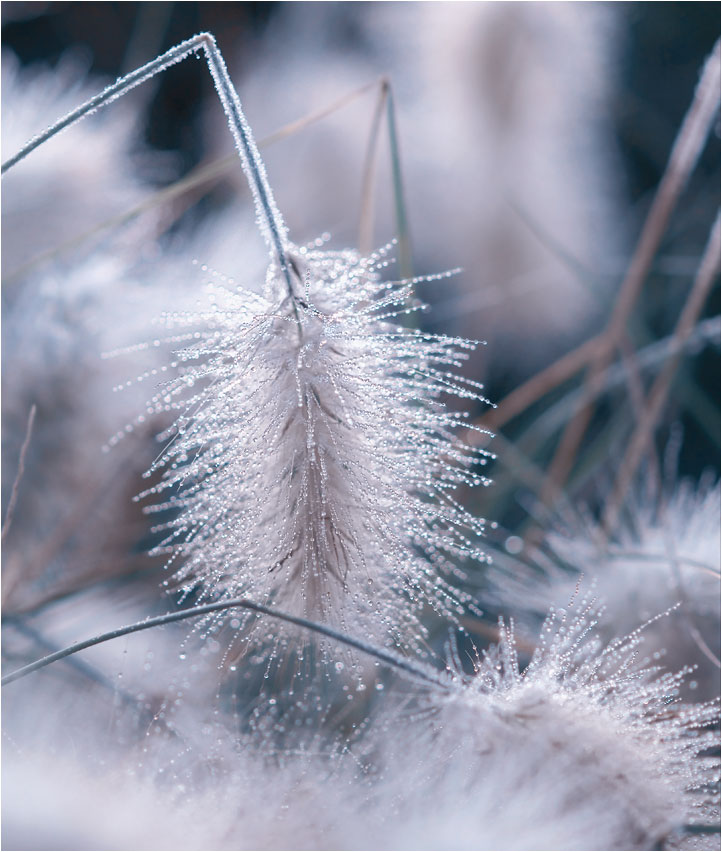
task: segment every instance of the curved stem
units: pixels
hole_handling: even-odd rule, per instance
[[[92,646],[136,632],[197,616],[234,608],[246,609],[296,625],[325,636],[369,655],[402,672],[437,686],[445,686],[442,676],[431,668],[417,665],[383,649],[377,648],[361,640],[347,636],[330,627],[296,616],[281,612],[243,598],[202,605],[172,613],[169,613],[109,631],[89,639],[78,642],[23,667],[3,677],[1,683],[4,686],[52,663]]]
[[[291,272],[286,255],[288,244],[287,229],[275,202],[266,174],[265,168],[224,61],[212,34],[201,33],[170,49],[160,56],[118,80],[33,138],[17,153],[2,164],[1,173],[4,174],[45,142],[87,115],[119,98],[132,89],[194,53],[203,50],[240,157],[243,169],[252,191],[256,208],[258,223],[272,255],[276,257],[296,311]]]

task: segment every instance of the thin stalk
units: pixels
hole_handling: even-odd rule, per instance
[[[178,621],[211,613],[235,608],[244,609],[266,615],[304,628],[332,639],[369,655],[398,670],[436,686],[446,686],[444,679],[432,669],[416,665],[385,650],[377,648],[361,640],[347,636],[328,626],[314,622],[304,618],[287,614],[243,598],[202,605],[176,612],[169,613],[109,631],[89,639],[78,642],[23,667],[3,677],[0,683],[4,686],[52,663],[85,649],[122,636]]]
[[[8,283],[25,274],[39,264],[51,259],[58,254],[76,247],[97,234],[114,227],[122,226],[144,212],[182,195],[199,186],[216,182],[237,162],[235,153],[198,166],[185,176],[166,187],[155,192],[133,207],[41,253],[4,276],[2,280],[3,284]],[[337,99],[327,106],[284,125],[276,131],[257,142],[259,150],[276,143],[298,132],[328,116],[360,97],[379,83],[373,81]]]
[[[127,706],[132,708],[145,716],[151,715],[138,699],[111,681],[103,674],[82,660],[72,657],[67,660],[68,665],[79,674],[115,694]],[[51,650],[56,646],[34,627],[25,623],[22,618],[12,618],[12,625],[18,632],[31,640],[46,651]]]
[[[19,494],[19,487],[24,474],[26,456],[30,442],[37,408],[34,403],[30,410],[27,423],[25,436],[20,450],[17,474],[13,483],[11,494],[5,517],[0,535],[0,540],[4,540],[11,526],[16,505]]]
[[[296,319],[299,319],[296,307],[291,273],[286,254],[288,244],[287,229],[275,202],[258,149],[223,59],[211,33],[201,33],[173,47],[155,59],[123,77],[56,122],[43,132],[28,142],[18,153],[2,164],[2,175],[55,135],[89,114],[119,98],[137,86],[191,55],[203,50],[241,160],[242,167],[251,187],[256,208],[259,226],[273,257],[277,259],[288,289]]]
[[[720,42],[718,41],[706,62],[692,101],[675,141],[663,176],[657,190],[622,285],[611,317],[601,337],[602,345],[589,368],[585,384],[586,392],[581,405],[567,426],[548,471],[547,483],[539,498],[548,503],[568,476],[593,414],[593,400],[597,396],[606,371],[625,330],[627,321],[637,301],[675,206],[698,160],[717,112],[720,99]]]
[[[635,474],[646,448],[651,440],[656,423],[661,413],[681,357],[681,350],[692,332],[714,282],[720,263],[720,216],[718,211],[696,278],[674,332],[673,342],[678,353],[667,361],[654,383],[645,402],[644,411],[630,440],[619,470],[613,489],[604,511],[603,526],[606,531],[610,531],[616,522],[624,497]]]
[[[378,148],[378,142],[381,123],[389,89],[389,81],[385,78],[381,78],[378,96],[374,111],[364,162],[362,184],[358,245],[359,250],[362,255],[367,255],[372,251],[373,231],[373,194]]]
[[[620,344],[619,350],[621,357],[621,362],[626,374],[628,392],[634,414],[635,425],[639,424],[645,418],[645,389],[641,379],[640,371],[636,356],[636,352],[625,334]],[[651,443],[648,447],[648,461],[650,474],[657,486],[661,486],[661,469],[655,446]]]
[[[570,391],[540,414],[515,440],[527,454],[531,454],[568,420],[570,411],[578,405],[584,394],[584,388],[577,388]],[[680,348],[673,335],[648,345],[637,353],[640,368],[644,370],[651,369],[681,351],[704,344],[710,344],[719,339],[720,333],[720,316],[715,316],[699,322],[693,333]],[[609,367],[606,372],[606,379],[598,394],[608,393],[623,384],[625,379],[623,367],[617,364]]]
[[[265,168],[250,128],[245,118],[240,101],[227,70],[225,63],[212,35],[204,34],[208,39],[204,44],[207,62],[239,153],[244,169],[249,179],[256,206],[258,222],[264,236],[274,249],[287,286],[297,321],[299,319],[295,303],[295,297],[290,271],[285,252],[288,240],[286,226],[276,205],[266,174]]]
[[[402,278],[411,278],[413,274],[409,231],[403,187],[403,181],[396,121],[396,114],[392,88],[390,83],[387,79],[387,93],[386,97],[387,111],[387,118],[391,156],[391,163],[398,236],[399,244],[399,264]]]
[[[568,380],[590,363],[601,344],[600,337],[594,337],[562,357],[511,392],[497,404],[496,408],[488,412],[474,422],[474,426],[496,430],[524,411],[551,390]],[[476,439],[474,431],[469,430],[466,440],[473,444]]]
[[[544,446],[553,434],[562,428],[569,419],[569,412],[578,406],[585,393],[585,388],[574,388],[538,415],[514,440],[515,447],[530,458],[542,454]],[[700,320],[690,336],[680,345],[673,335],[650,344],[637,352],[638,368],[643,371],[651,370],[677,353],[691,348],[714,343],[720,336],[720,316]],[[607,368],[605,381],[599,389],[599,394],[610,393],[625,382],[625,368],[617,363]],[[495,499],[498,504],[515,485],[514,480],[502,475],[495,479]],[[474,432],[467,433],[464,439],[474,446],[480,442],[481,436]],[[488,423],[485,415],[476,425],[495,427],[495,422]],[[518,389],[523,390],[531,383],[536,385],[535,378]],[[561,496],[572,492],[568,490],[558,492]],[[572,356],[581,352],[581,348],[568,355]],[[690,387],[686,385],[682,387],[686,392]],[[530,390],[535,393],[535,388],[530,386]],[[584,347],[588,346],[594,341],[589,341]],[[506,405],[504,400],[499,407]],[[506,449],[501,457],[506,456]],[[515,395],[515,391],[507,399]],[[716,432],[714,437],[719,440]]]
[[[352,102],[379,85],[378,80],[374,80],[336,99],[328,105],[306,115],[285,125],[259,142],[259,147],[264,147],[282,140],[304,129],[308,126],[327,117]]]
[[[601,300],[597,292],[598,286],[589,286],[603,281],[608,277],[592,272],[588,266],[577,258],[574,253],[565,247],[556,239],[546,232],[546,228],[517,202],[511,201],[511,208],[541,244],[557,258],[563,262],[589,294],[594,298],[597,304],[601,306]],[[628,387],[630,397],[637,419],[641,411],[640,405],[644,395],[644,390],[634,356],[634,348],[625,328],[622,332],[619,342],[619,348],[622,359],[627,369]],[[651,463],[654,470],[658,468],[657,457],[652,454]]]

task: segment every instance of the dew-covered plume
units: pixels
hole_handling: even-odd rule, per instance
[[[690,672],[665,673],[643,662],[638,648],[645,628],[605,645],[596,637],[596,626],[605,617],[592,596],[585,595],[549,615],[528,666],[520,665],[513,626],[500,622],[500,642],[477,659],[473,676],[456,673],[446,693],[435,691],[419,701],[418,710],[392,719],[382,747],[385,780],[379,796],[395,797],[396,808],[381,830],[392,848],[553,849],[647,849],[682,842],[680,833],[685,825],[714,827],[718,822],[717,702],[685,704],[679,698],[680,685]]]
[[[209,305],[202,313],[172,313],[166,318],[176,354],[170,368],[177,372],[152,398],[143,417],[169,410],[177,412],[177,422],[161,437],[168,443],[148,475],[162,468],[163,479],[140,496],[164,495],[149,511],[176,513],[159,527],[168,533],[162,548],[175,572],[172,584],[205,600],[243,596],[350,630],[356,635],[389,636],[404,647],[420,647],[423,633],[416,616],[425,605],[454,620],[469,598],[452,585],[462,563],[486,560],[478,545],[485,523],[462,508],[456,493],[460,486],[487,484],[479,469],[488,454],[467,448],[454,434],[467,419],[444,405],[449,396],[480,400],[480,387],[456,374],[474,342],[427,334],[399,323],[419,306],[413,300],[413,281],[384,281],[379,272],[388,266],[388,247],[365,259],[353,251],[329,251],[318,245],[288,250],[299,294],[291,299],[277,264],[271,264],[262,296],[214,279],[208,285]]]
[[[541,619],[550,602],[560,606],[566,598],[570,579],[581,574],[595,581],[600,597],[606,602],[608,614],[600,629],[607,640],[635,629],[638,624],[670,608],[675,608],[666,618],[655,621],[643,634],[643,649],[668,670],[675,671],[690,663],[698,667],[683,687],[689,698],[708,699],[719,695],[720,610],[720,482],[705,478],[696,485],[683,481],[675,484],[667,498],[656,489],[634,488],[626,501],[624,515],[607,541],[593,521],[570,523],[547,533],[545,544],[529,563],[500,556],[490,573],[495,604],[517,613],[526,624]]]
[[[685,674],[664,674],[643,664],[638,653],[640,632],[605,645],[594,636],[602,613],[589,595],[550,615],[529,665],[521,667],[512,628],[500,623],[500,642],[477,661],[475,675],[463,675],[455,659],[449,677],[430,687],[405,678],[390,678],[363,723],[338,736],[343,725],[314,710],[318,696],[299,701],[292,718],[304,714],[313,727],[300,727],[276,711],[275,700],[258,702],[248,734],[239,734],[231,709],[208,701],[211,686],[206,659],[181,703],[170,685],[164,715],[155,707],[153,727],[143,724],[134,738],[128,712],[120,719],[117,701],[99,685],[64,691],[62,706],[75,708],[69,716],[51,718],[39,703],[22,715],[15,706],[6,725],[13,737],[34,746],[18,752],[14,740],[3,750],[7,774],[19,782],[39,776],[35,814],[43,813],[43,825],[102,843],[128,836],[135,849],[190,843],[196,848],[320,848],[585,849],[699,848],[689,830],[713,830],[717,821],[716,704],[682,704],[677,693]],[[4,832],[38,838],[39,828],[19,795],[7,797]],[[156,652],[162,651],[164,675],[178,688],[189,675],[171,659],[178,632],[156,636]],[[122,666],[130,681],[144,683],[145,703],[157,689],[158,673],[141,673],[132,657],[144,650],[141,641]],[[109,810],[105,822],[85,817],[78,801],[93,800],[93,813]],[[43,674],[42,696],[58,695],[59,681]],[[131,830],[114,819],[118,809],[135,815]],[[108,670],[123,654],[106,645]],[[82,746],[59,734],[83,729]],[[110,726],[119,740],[102,746]],[[41,748],[52,744],[52,767]],[[83,685],[77,672],[70,682]]]
[[[271,259],[263,298],[247,293],[220,295],[220,302],[206,313],[206,330],[177,334],[179,375],[160,390],[136,423],[145,422],[149,414],[178,410],[178,419],[166,436],[170,441],[149,473],[164,467],[163,481],[140,496],[171,491],[156,510],[181,513],[158,527],[170,531],[162,548],[179,567],[175,579],[185,595],[199,587],[200,599],[248,594],[336,624],[391,634],[392,642],[419,649],[424,629],[417,627],[416,612],[428,604],[445,618],[460,614],[469,596],[454,592],[443,576],[458,572],[456,560],[485,559],[475,543],[484,527],[453,496],[459,485],[472,486],[486,481],[471,465],[484,462],[485,452],[467,448],[452,436],[462,418],[444,409],[443,393],[480,400],[478,383],[455,378],[453,371],[474,347],[469,341],[424,335],[394,324],[402,311],[411,313],[412,281],[381,284],[376,272],[387,265],[385,251],[364,260],[356,251],[330,252],[299,249],[290,241],[247,120],[213,36],[201,32],[118,81],[37,136],[3,166],[6,170],[77,120],[190,55],[203,52],[253,197],[259,227]],[[129,425],[110,441],[111,445],[134,427]]]

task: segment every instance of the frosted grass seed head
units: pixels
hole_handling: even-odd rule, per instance
[[[498,604],[517,613],[525,623],[541,622],[550,600],[559,606],[567,600],[569,583],[580,573],[594,579],[599,595],[607,607],[607,616],[599,629],[605,642],[634,629],[637,624],[673,607],[669,616],[652,622],[642,635],[642,650],[667,670],[674,671],[694,662],[698,670],[681,686],[688,699],[705,700],[719,695],[720,607],[720,481],[701,480],[698,485],[683,481],[674,482],[668,497],[655,488],[651,495],[637,485],[626,500],[625,512],[610,541],[600,544],[600,531],[591,520],[548,532],[545,544],[530,564],[500,556],[490,573],[494,597]]]
[[[454,434],[464,418],[444,407],[444,395],[481,400],[478,385],[454,374],[474,344],[469,341],[414,332],[398,324],[400,314],[411,311],[412,281],[382,282],[379,271],[387,266],[386,249],[366,259],[353,251],[332,252],[294,246],[277,207],[256,145],[221,55],[211,34],[202,32],[113,84],[38,136],[3,165],[3,173],[57,133],[183,58],[203,50],[254,198],[257,220],[271,257],[264,296],[215,289],[215,301],[204,315],[205,329],[174,334],[173,341],[182,346],[173,364],[180,372],[152,398],[144,415],[174,411],[178,420],[164,435],[169,442],[150,472],[162,467],[163,480],[142,495],[168,495],[155,509],[178,511],[177,517],[159,526],[169,532],[163,546],[184,595],[197,590],[201,599],[221,599],[246,594],[344,628],[367,632],[408,649],[421,650],[425,638],[417,616],[426,605],[454,620],[471,598],[455,590],[445,577],[459,573],[458,561],[486,558],[476,545],[485,523],[464,510],[453,494],[458,488],[487,482],[472,466],[485,463],[487,452],[467,448]],[[187,328],[197,322],[186,314],[169,318],[172,326]]]
[[[594,633],[604,615],[592,596],[586,595],[549,615],[529,665],[524,669],[519,665],[513,628],[500,621],[500,642],[477,660],[475,676],[454,675],[449,690],[431,693],[415,719],[396,717],[384,742],[386,794],[396,796],[397,810],[383,827],[390,848],[425,848],[524,849],[649,849],[685,841],[683,825],[702,825],[712,830],[719,821],[717,787],[719,772],[717,724],[720,716],[717,702],[683,704],[678,689],[690,670],[671,675],[640,663],[639,644],[644,628],[604,646]]]
[[[287,250],[299,295],[289,296],[278,262],[270,264],[263,296],[208,283],[209,307],[200,315],[169,316],[172,339],[189,341],[177,354],[177,373],[149,403],[148,412],[177,411],[177,422],[162,436],[168,444],[149,473],[162,468],[164,479],[140,496],[168,495],[149,511],[176,510],[178,515],[158,527],[168,532],[162,548],[176,572],[174,581],[186,594],[197,590],[201,599],[229,599],[243,595],[286,611],[419,651],[424,643],[418,615],[426,605],[454,621],[470,599],[447,580],[459,574],[458,562],[486,559],[477,544],[485,523],[464,510],[454,496],[455,489],[488,482],[472,465],[484,463],[488,454],[467,448],[454,434],[466,419],[443,404],[447,395],[479,400],[479,386],[454,374],[474,344],[465,340],[426,334],[397,324],[402,314],[414,310],[412,281],[383,281],[379,273],[387,264],[388,247],[365,259],[353,251],[329,251],[315,245]]]

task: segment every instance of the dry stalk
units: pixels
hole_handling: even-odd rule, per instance
[[[542,245],[565,264],[583,284],[595,275],[588,265],[579,260],[573,253],[550,234],[546,230],[536,219],[518,203],[512,202],[511,207]],[[625,331],[620,344],[626,371],[625,375],[631,400],[635,410],[635,416],[641,412],[639,407],[644,396],[644,388],[634,354],[633,345]],[[655,459],[653,463],[656,471],[658,467]]]
[[[643,414],[631,438],[620,466],[616,481],[604,511],[603,528],[608,532],[614,527],[626,492],[633,479],[642,457],[652,437],[654,429],[668,395],[671,384],[681,358],[681,350],[692,331],[713,285],[720,262],[720,218],[718,213],[695,280],[677,324],[673,337],[677,353],[666,362],[654,383],[646,400]]]
[[[358,248],[362,255],[369,255],[373,247],[373,195],[381,122],[389,91],[389,81],[385,78],[381,78],[377,100],[375,107],[364,161],[359,224]]]
[[[642,380],[636,353],[626,333],[620,344],[620,351],[622,363],[625,370],[626,382],[632,406],[635,421],[638,425],[644,416],[645,408],[645,388]],[[662,478],[660,464],[653,444],[649,448],[648,459],[650,467],[650,474],[654,482],[659,486]]]
[[[605,371],[622,339],[629,316],[640,294],[648,272],[674,208],[700,155],[717,112],[720,99],[720,45],[719,40],[706,62],[692,102],[677,136],[664,174],[658,188],[621,288],[610,320],[599,338],[600,344],[591,363],[585,382],[585,393],[578,410],[567,426],[548,470],[547,481],[540,495],[541,501],[547,503],[567,478],[593,413],[593,401],[599,394]]]
[[[197,606],[151,618],[115,629],[76,643],[5,675],[0,682],[4,686],[22,678],[35,671],[87,648],[133,633],[175,622],[232,609],[243,609],[296,625],[360,651],[396,669],[425,682],[448,689],[448,682],[444,674],[424,664],[417,663],[383,648],[378,648],[365,641],[348,636],[326,625],[268,607],[243,598],[229,600]]]
[[[238,160],[237,154],[233,153],[198,166],[187,175],[169,186],[154,193],[134,207],[116,216],[111,217],[88,230],[68,240],[35,256],[3,277],[3,284],[8,283],[27,273],[37,266],[66,251],[73,249],[95,236],[107,230],[122,226],[143,213],[168,202],[204,185],[212,185],[237,166]],[[258,142],[258,147],[263,148],[287,138],[334,113],[360,97],[370,90],[380,85],[380,81],[373,81],[349,93],[320,109],[287,124]]]
[[[601,344],[600,337],[594,337],[562,357],[511,392],[493,409],[476,421],[475,425],[482,428],[497,429],[524,411],[554,388],[571,378],[591,362]],[[484,436],[470,429],[464,439],[473,446]]]

